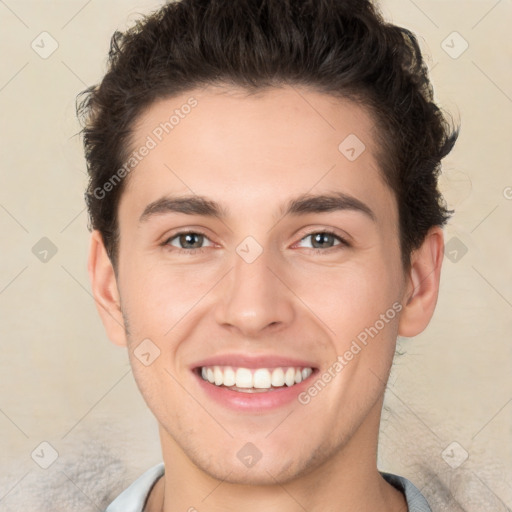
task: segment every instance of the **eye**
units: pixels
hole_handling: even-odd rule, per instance
[[[311,240],[309,247],[306,246],[306,248],[310,248],[314,250],[318,250],[322,252],[340,245],[345,246],[349,246],[348,242],[338,235],[332,232],[326,231],[321,231],[308,234],[308,235],[301,239],[300,243],[301,243],[309,239]]]
[[[169,246],[176,248],[181,251],[190,252],[194,252],[198,250],[203,249],[205,241],[206,242],[210,243],[206,246],[212,246],[213,244],[204,234],[197,232],[182,232],[176,234],[169,238],[164,242],[164,245]]]

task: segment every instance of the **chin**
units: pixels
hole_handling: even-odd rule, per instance
[[[214,466],[210,467],[205,466],[200,468],[206,473],[213,478],[232,484],[257,486],[275,485],[276,483],[283,484],[294,479],[299,476],[295,463],[290,460],[284,468],[282,461],[274,463],[267,461],[265,465],[262,459],[252,467],[243,467],[239,464],[227,464],[221,467]]]
[[[298,455],[297,450],[289,450],[284,455],[276,452],[269,453],[267,448],[266,455],[260,452],[260,459],[254,447],[253,460],[249,459],[252,448],[239,449],[233,458],[232,453],[216,454],[208,454],[208,458],[205,458],[204,453],[187,454],[196,467],[211,477],[224,482],[241,485],[260,485],[260,486],[281,484],[282,485],[301,477],[313,471],[325,460],[325,450],[315,450],[313,455],[303,454]]]

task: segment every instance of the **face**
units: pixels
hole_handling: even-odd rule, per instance
[[[288,480],[311,471],[349,452],[373,450],[384,389],[392,361],[408,281],[401,265],[396,199],[381,177],[372,117],[359,105],[303,89],[272,89],[254,96],[210,87],[153,104],[135,126],[132,149],[155,142],[130,175],[119,206],[119,259],[116,286],[127,333],[125,337],[136,382],[160,425],[164,450],[186,458],[196,467],[214,477],[236,482],[269,483]],[[167,134],[161,126],[178,108],[179,120]]]

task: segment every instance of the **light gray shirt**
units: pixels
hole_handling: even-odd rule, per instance
[[[164,473],[164,464],[162,463],[148,470],[117,497],[107,508],[104,512],[143,512],[145,503],[152,488],[156,482]],[[407,479],[393,474],[381,472],[381,474],[386,481],[404,493],[408,506],[408,512],[432,512],[426,500],[415,486]]]

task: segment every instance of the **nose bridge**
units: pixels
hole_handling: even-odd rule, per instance
[[[290,322],[293,317],[293,309],[289,294],[286,288],[274,274],[277,263],[272,257],[272,253],[257,247],[249,240],[247,244],[241,243],[233,259],[233,268],[222,290],[216,314],[218,324],[236,326],[245,336],[255,336],[269,325],[284,324]]]

